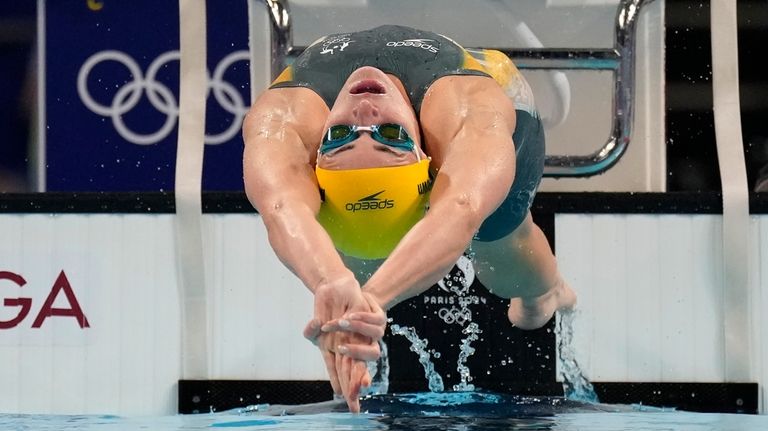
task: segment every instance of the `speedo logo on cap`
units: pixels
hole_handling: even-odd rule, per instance
[[[385,189],[372,195],[364,197],[355,202],[349,202],[345,205],[345,209],[351,212],[371,210],[392,209],[395,204],[394,200],[388,199],[381,199],[377,196],[385,192]]]
[[[434,40],[428,39],[407,39],[400,41],[395,41],[387,42],[386,46],[391,47],[403,47],[401,46],[420,48],[432,53],[437,53],[440,49],[434,45],[438,43]]]

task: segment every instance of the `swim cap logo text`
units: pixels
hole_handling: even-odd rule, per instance
[[[345,210],[352,212],[370,210],[390,209],[394,207],[395,203],[394,200],[388,199],[381,199],[376,196],[382,194],[386,190],[383,190],[372,195],[362,198],[355,202],[348,202],[345,206]]]
[[[433,40],[427,39],[408,39],[403,41],[393,42],[387,42],[386,46],[391,47],[398,47],[407,46],[424,49],[425,50],[432,53],[438,54],[439,48],[432,44],[437,43]]]

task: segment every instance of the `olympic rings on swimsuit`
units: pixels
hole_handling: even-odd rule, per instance
[[[107,50],[96,53],[87,59],[78,72],[77,91],[86,108],[99,115],[111,118],[113,126],[119,135],[129,142],[139,145],[152,145],[166,138],[173,131],[179,116],[179,105],[172,91],[164,84],[156,80],[157,75],[163,65],[172,61],[178,61],[180,57],[179,51],[168,51],[157,57],[149,66],[145,77],[137,62],[126,53],[115,50]],[[230,53],[218,64],[212,76],[208,77],[208,95],[212,91],[214,97],[223,109],[234,116],[232,123],[221,133],[214,135],[206,135],[205,143],[215,145],[227,142],[238,134],[249,106],[235,86],[224,80],[223,74],[236,62],[251,60],[248,51],[242,50]],[[113,96],[111,104],[105,105],[98,102],[92,97],[88,87],[88,81],[94,67],[105,61],[112,61],[122,64],[132,76],[133,80],[122,85]],[[136,107],[145,91],[152,108],[167,116],[163,124],[155,133],[141,134],[133,131],[124,123],[123,116]]]

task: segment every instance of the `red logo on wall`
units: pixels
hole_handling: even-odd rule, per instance
[[[89,323],[77,299],[63,269],[54,282],[48,295],[32,324],[32,328],[41,328],[47,318],[57,316],[75,318],[80,328],[90,328]],[[4,307],[19,307],[18,314],[10,320],[0,320],[0,330],[15,328],[28,316],[32,307],[32,298],[20,297],[18,298],[5,298],[3,303]],[[24,286],[27,282],[21,275],[7,271],[0,271],[0,282],[4,280],[10,281],[20,287]],[[58,308],[53,305],[59,294],[63,294],[69,304],[69,308]]]

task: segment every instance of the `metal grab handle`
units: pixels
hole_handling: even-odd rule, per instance
[[[616,164],[628,148],[631,138],[634,116],[636,28],[637,20],[641,8],[655,0],[621,0],[616,15],[614,42],[614,50],[565,50],[561,49],[547,50],[510,51],[506,52],[521,68],[560,69],[614,70],[613,114],[612,131],[605,145],[597,151],[586,156],[547,155],[545,160],[544,177],[587,177],[602,173]]]
[[[594,153],[585,156],[547,155],[545,159],[544,177],[586,177],[603,173],[617,163],[627,149],[631,139],[634,115],[636,26],[641,8],[655,0],[621,0],[617,12],[616,17],[613,49],[564,49],[560,48],[515,50],[495,48],[509,56],[519,69],[612,70],[614,75],[613,116],[611,134],[604,146]],[[276,77],[286,65],[288,56],[301,54],[305,47],[294,47],[292,43],[291,22],[288,4],[288,0],[263,0],[271,12],[272,37],[271,48],[271,64],[272,78]]]
[[[271,78],[275,79],[287,65],[286,60],[289,55],[294,49],[292,43],[292,33],[291,29],[292,21],[288,4],[288,0],[263,0],[270,13],[271,33]]]

